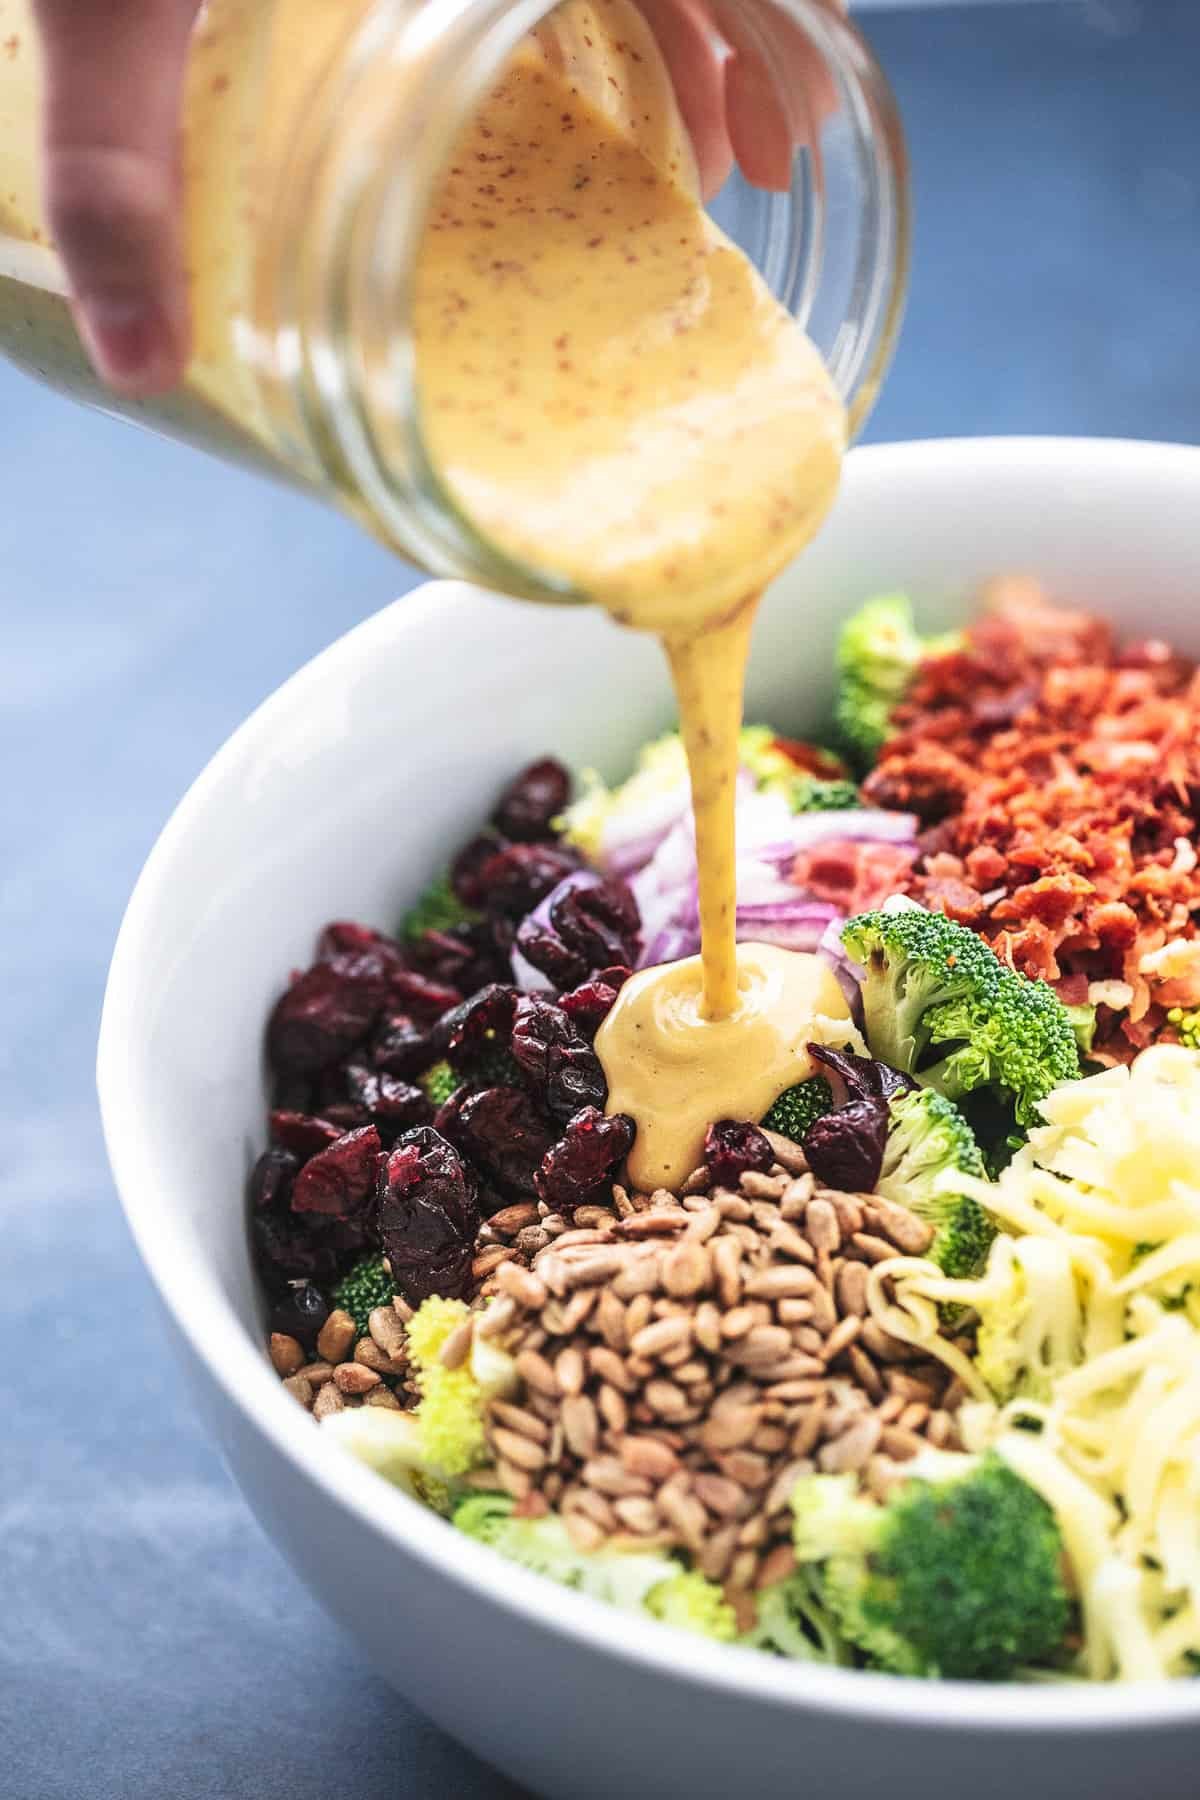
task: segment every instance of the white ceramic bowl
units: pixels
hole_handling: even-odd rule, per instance
[[[1200,1742],[1200,1683],[1118,1690],[921,1683],[793,1665],[705,1643],[608,1610],[505,1565],[342,1454],[287,1397],[263,1357],[243,1220],[243,1176],[262,1139],[261,1032],[267,1010],[291,966],[307,962],[318,926],[339,915],[388,925],[449,849],[479,821],[500,781],[526,758],[547,751],[615,773],[672,709],[656,649],[590,613],[542,610],[434,584],[368,621],[315,660],[262,706],[216,756],[169,821],[132,897],[112,965],[100,1040],[99,1081],[109,1154],[133,1233],[162,1298],[195,1395],[252,1507],[307,1583],[389,1679],[450,1732],[541,1794],[584,1800],[681,1794],[695,1800],[810,1795],[1117,1796],[1155,1794],[1180,1783],[1179,1761]],[[801,732],[825,716],[836,622],[873,591],[907,587],[931,624],[958,618],[977,583],[997,571],[1027,569],[1136,634],[1161,634],[1200,654],[1200,450],[1121,443],[1013,440],[916,444],[855,451],[835,515],[811,554],[770,596],[757,639],[748,712]]]

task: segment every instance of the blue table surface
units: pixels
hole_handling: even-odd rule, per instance
[[[320,1612],[257,1528],[192,1416],[163,1343],[148,1288],[120,1219],[103,1152],[93,1088],[93,1052],[106,963],[128,893],[159,828],[187,784],[244,714],[305,659],[417,579],[333,514],[181,449],[83,412],[0,366],[0,443],[7,500],[0,513],[3,656],[0,815],[0,1207],[6,1339],[13,1357],[0,1406],[0,1791],[16,1800],[328,1800],[452,1794],[471,1800],[515,1794],[394,1696]],[[1200,432],[1200,366],[1195,355],[1200,266],[1200,17],[1193,0],[1092,0],[1082,3],[883,12],[867,24],[897,87],[911,137],[918,215],[911,308],[898,361],[868,434],[872,439],[1041,430],[1193,440]]]

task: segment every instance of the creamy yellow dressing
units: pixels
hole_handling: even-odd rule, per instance
[[[757,606],[756,595],[731,620],[715,624],[695,635],[678,635],[664,640],[680,712],[681,731],[689,764],[694,813],[704,980],[701,1010],[705,1020],[721,1020],[733,1013],[737,1002],[735,832],[736,780],[747,654]]]
[[[625,56],[609,58],[612,110],[604,110],[576,81],[572,65],[553,67],[535,43],[519,55],[457,147],[428,226],[417,274],[415,332],[424,436],[435,466],[464,512],[512,557],[551,571],[634,627],[693,637],[760,589],[813,533],[835,492],[845,436],[844,411],[820,359],[744,254],[708,218],[697,195],[691,158],[660,133],[645,146],[620,83],[634,70],[657,119],[675,116],[674,96],[651,36],[625,0],[572,9],[593,50],[619,36]]]
[[[836,492],[846,434],[845,411],[818,355],[747,258],[703,212],[688,138],[654,40],[630,0],[570,0],[522,46],[458,144],[433,199],[415,272],[413,327],[422,437],[445,493],[500,550],[602,604],[622,623],[659,634],[671,664],[691,773],[699,864],[703,964],[643,975],[629,985],[605,1027],[601,1052],[613,1099],[639,1122],[634,1179],[660,1181],[696,1162],[696,1135],[715,1113],[755,1117],[808,1068],[803,1051],[817,1014],[845,1017],[835,982],[813,959],[735,947],[734,797],[745,662],[758,595],[817,530]],[[195,348],[183,387],[164,401],[121,405],[195,441],[296,475],[296,464],[276,445],[256,372],[260,304],[257,257],[287,146],[314,80],[368,8],[368,0],[209,0],[189,59],[182,150],[187,259]],[[0,348],[70,391],[98,395],[64,301],[65,287],[40,215],[35,149],[40,72],[27,0],[0,0]],[[595,693],[594,705],[620,707],[621,695]],[[665,1068],[674,1071],[669,1099],[657,1086]]]
[[[680,130],[661,130],[677,114],[668,77],[638,13],[620,0],[598,0],[571,13],[593,56],[606,44],[610,107],[583,90],[573,55],[549,58],[535,41],[520,55],[457,147],[424,244],[417,280],[416,341],[425,438],[442,478],[462,509],[512,557],[563,577],[629,625],[658,632],[669,655],[691,774],[697,839],[704,985],[698,1021],[728,1019],[736,1010],[734,796],[746,657],[758,594],[814,533],[836,492],[846,431],[844,410],[819,357],[746,257],[705,215]],[[635,78],[662,134],[652,146],[642,142],[624,86]],[[700,1055],[718,1049],[697,1024]]]
[[[610,1083],[609,1110],[627,1113],[638,1122],[638,1135],[629,1159],[629,1179],[642,1189],[677,1188],[697,1165],[707,1125],[725,1116],[760,1119],[783,1089],[813,1073],[808,1042],[845,1042],[852,1033],[847,1005],[831,966],[825,959],[763,945],[741,944],[736,951],[734,1007],[723,1019],[709,1020],[702,1011],[702,966],[699,957],[637,974],[623,987],[617,1004],[599,1031],[596,1046]]]
[[[416,338],[425,438],[455,500],[512,557],[562,576],[629,625],[658,632],[670,661],[691,777],[698,861],[702,959],[641,975],[625,988],[597,1043],[614,1110],[629,1112],[639,1125],[630,1178],[644,1186],[672,1185],[696,1166],[706,1125],[716,1116],[761,1117],[782,1089],[808,1074],[807,1044],[822,1017],[846,1020],[846,1005],[830,970],[816,958],[736,945],[735,791],[746,660],[760,590],[815,532],[835,494],[846,433],[844,409],[817,355],[746,257],[706,217],[676,131],[647,150],[621,83],[634,68],[657,121],[676,117],[669,82],[636,12],[615,0],[574,12],[595,44],[620,37],[628,56],[611,60],[611,110],[581,90],[570,56],[556,64],[534,43],[516,62],[458,146],[423,249],[417,283]]]

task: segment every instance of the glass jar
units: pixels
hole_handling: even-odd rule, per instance
[[[641,0],[637,33],[621,30],[630,0],[208,0],[193,38],[184,97],[182,167],[194,352],[182,388],[164,399],[124,401],[98,386],[73,328],[63,273],[40,215],[37,156],[40,61],[27,0],[0,1],[0,352],[60,389],[231,458],[247,461],[335,500],[369,529],[425,569],[540,599],[586,599],[552,571],[529,566],[500,551],[442,480],[423,431],[413,323],[415,278],[425,228],[459,140],[512,58],[530,49],[606,109],[658,169],[690,155],[666,65],[644,48],[664,41],[663,10],[695,7],[700,0]],[[708,203],[711,217],[749,257],[819,350],[847,406],[852,434],[868,412],[895,343],[906,275],[908,223],[904,143],[887,85],[858,34],[820,0],[704,0],[710,20],[733,8],[741,71],[757,84],[763,110],[787,124],[786,164],[757,185],[735,166]]]

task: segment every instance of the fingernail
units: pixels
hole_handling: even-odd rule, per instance
[[[155,304],[124,297],[105,298],[95,297],[80,302],[78,315],[80,328],[93,363],[104,380],[116,388],[145,391],[172,385],[177,375],[174,335],[165,313]]]

